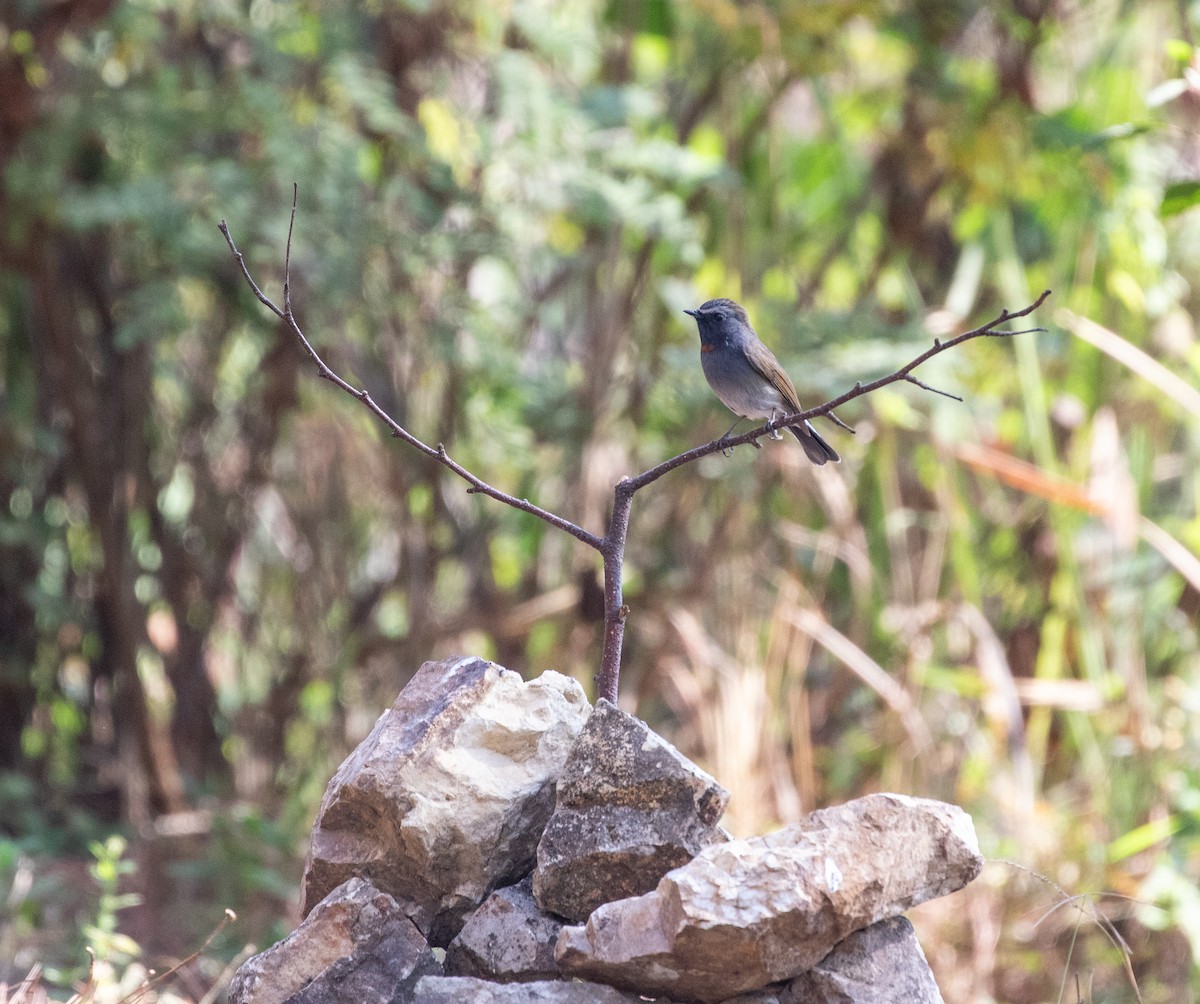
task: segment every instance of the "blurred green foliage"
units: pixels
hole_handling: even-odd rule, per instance
[[[89,848],[95,860],[89,867],[89,874],[96,883],[100,892],[96,916],[93,922],[84,926],[82,934],[97,956],[118,965],[126,965],[140,954],[140,948],[134,940],[118,930],[118,911],[140,904],[140,897],[135,894],[118,892],[121,876],[131,874],[137,866],[133,861],[126,858],[127,842],[122,836],[112,835],[102,842],[96,841]]]
[[[277,297],[293,181],[300,187],[291,294],[305,330],[330,361],[412,431],[493,483],[601,531],[614,481],[721,432],[727,417],[701,379],[688,307],[717,294],[738,298],[812,403],[897,367],[930,342],[1053,289],[1039,337],[974,342],[920,373],[967,403],[891,388],[845,410],[858,435],[830,434],[845,463],[817,474],[785,444],[710,459],[672,474],[637,499],[626,571],[625,700],[735,791],[730,825],[745,833],[881,786],[956,800],[973,812],[987,853],[1038,869],[1069,891],[1108,891],[1155,904],[1098,899],[1127,941],[1144,1000],[1176,1000],[1196,972],[1200,797],[1200,411],[1162,373],[1195,387],[1200,105],[1193,5],[652,2],[219,2],[10,5],[0,18],[0,583],[0,803],[1,944],[26,968],[49,942],[12,934],[73,921],[38,914],[37,889],[20,878],[82,853],[96,833],[125,828],[137,853],[137,941],[182,954],[226,905],[240,910],[246,940],[284,930],[308,824],[330,773],[424,658],[466,649],[529,674],[556,667],[589,684],[599,656],[595,557],[540,523],[492,504],[384,437],[363,410],[327,387],[243,285],[215,224],[225,218],[257,279]],[[1131,999],[1123,964],[1094,923],[1077,940],[1064,910],[1033,926],[1055,892],[1002,866],[952,916],[924,915],[922,933],[948,999],[1041,1000],[1082,972],[1100,999]],[[925,750],[845,660],[813,641],[812,611],[901,684],[932,736]],[[205,822],[182,838],[168,824],[195,811]],[[1129,361],[1132,346],[1164,369]]]

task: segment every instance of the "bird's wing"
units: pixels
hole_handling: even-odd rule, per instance
[[[769,348],[760,342],[761,352],[756,354],[747,353],[748,360],[754,369],[776,388],[793,412],[798,412],[802,410],[795,387],[788,375]]]

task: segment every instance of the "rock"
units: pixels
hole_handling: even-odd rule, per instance
[[[330,890],[353,876],[364,876],[405,904],[411,917],[433,945],[444,947],[460,929],[464,917],[496,887],[517,881],[532,868],[538,839],[553,806],[554,782],[590,711],[586,697],[577,682],[551,671],[526,684],[519,675],[481,659],[468,657],[425,663],[367,737],[344,762],[328,786],[314,826],[303,885],[302,912],[306,914]]]
[[[720,1004],[945,1004],[911,925],[905,917],[894,917],[855,932],[844,939],[815,967],[788,982],[728,998]]]
[[[407,997],[423,975],[440,975],[441,968],[420,932],[395,900],[364,879],[357,878],[340,885],[312,909],[303,923],[284,940],[246,961],[235,974],[228,993],[231,1004],[382,1004]]]
[[[540,911],[531,893],[531,881],[528,877],[518,885],[496,890],[470,917],[446,951],[446,975],[478,977],[499,982],[557,979],[560,974],[554,954],[557,935],[564,922]]]
[[[494,983],[481,979],[465,977],[426,977],[418,983],[412,1000],[413,1004],[644,1004],[647,999],[632,993],[625,993],[608,986],[585,982],[543,981],[516,984]]]
[[[626,988],[712,1003],[794,977],[818,964],[850,932],[896,915],[918,903],[959,889],[978,874],[982,863],[970,818],[954,805],[882,793],[814,813],[800,823],[770,835],[706,847],[690,863],[667,874],[652,893],[599,906],[584,926],[562,928],[555,953],[562,972]]]
[[[539,841],[532,894],[542,909],[581,922],[600,904],[649,892],[668,871],[688,862],[701,848],[729,838],[716,826],[730,797],[727,791],[637,719],[601,699],[578,738],[559,779],[554,811]]]
[[[780,1000],[780,1004],[943,1004],[943,1000],[911,924],[904,917],[896,917],[872,925],[850,935],[838,944],[817,966],[793,980]]]

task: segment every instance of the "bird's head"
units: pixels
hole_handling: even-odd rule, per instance
[[[709,299],[699,307],[694,309],[687,309],[683,312],[696,319],[702,343],[706,344],[723,342],[732,339],[739,331],[742,325],[750,327],[748,317],[744,309],[736,302],[727,298]]]

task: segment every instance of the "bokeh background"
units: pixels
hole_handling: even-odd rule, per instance
[[[198,949],[170,991],[192,1001],[221,990],[227,962],[291,929],[308,827],[328,777],[425,658],[465,651],[531,676],[552,667],[593,688],[601,607],[596,556],[546,525],[490,502],[392,439],[353,401],[333,389],[245,288],[216,225],[223,217],[267,292],[279,295],[293,181],[300,187],[291,290],[302,325],[331,363],[412,431],[503,488],[602,531],[614,481],[723,432],[729,419],[700,376],[695,325],[681,310],[719,294],[740,299],[811,404],[896,368],[930,343],[1053,290],[1034,336],[971,342],[920,371],[963,404],[899,384],[844,409],[856,437],[822,426],[845,462],[817,471],[790,440],[685,467],[637,497],[626,567],[627,635],[621,700],[732,789],[729,829],[751,835],[868,791],[893,790],[956,801],[972,813],[991,864],[968,890],[912,913],[948,1002],[1196,1001],[1200,947],[1200,352],[1193,319],[1200,281],[1200,5],[1187,0],[955,2],[656,0],[299,0],[6,0],[0,17],[0,981],[40,968],[44,988],[63,997],[97,951],[96,981],[109,996]],[[239,915],[208,942],[226,907]]]

